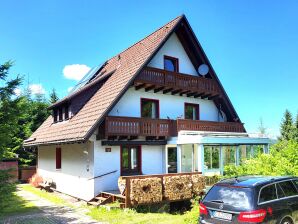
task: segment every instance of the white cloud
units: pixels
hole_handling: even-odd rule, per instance
[[[70,92],[72,92],[70,91],[74,88],[72,86],[70,87],[68,87],[67,91]]]
[[[40,84],[30,84],[29,87],[30,92],[35,95],[36,94],[45,94],[46,92],[42,85]]]
[[[63,74],[65,78],[75,80],[81,80],[83,77],[91,68],[86,65],[82,64],[73,64],[71,65],[66,65],[63,70]]]
[[[22,90],[20,88],[16,88],[15,90],[14,88],[14,93],[16,96],[20,96],[22,94]]]

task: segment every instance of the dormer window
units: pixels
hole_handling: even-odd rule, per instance
[[[179,72],[179,63],[178,58],[176,58],[168,56],[165,55],[164,58],[164,69],[168,71],[177,72]]]
[[[64,105],[59,106],[53,110],[53,117],[54,123],[59,122],[61,122],[69,119],[69,106],[66,104]]]
[[[58,121],[58,110],[56,109],[53,110],[54,123]]]

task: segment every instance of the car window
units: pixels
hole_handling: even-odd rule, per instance
[[[292,181],[295,183],[297,190],[298,188],[298,179],[296,179]]]
[[[291,181],[286,181],[278,183],[281,187],[286,197],[297,195],[298,195],[297,189],[296,188],[293,182]]]
[[[205,197],[203,201],[206,202],[218,201],[222,201],[224,204],[229,205],[235,208],[239,209],[239,208],[247,210],[247,209],[251,209],[251,208],[253,204],[253,190],[250,188],[236,188],[228,186],[216,185],[210,189],[210,190]]]
[[[275,184],[274,184],[267,186],[261,189],[259,199],[259,203],[265,202],[277,199]]]
[[[282,189],[281,189],[280,185],[277,184],[276,186],[277,188],[277,192],[278,198],[282,198],[286,196],[285,195]]]

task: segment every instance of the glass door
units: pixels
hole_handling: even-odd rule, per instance
[[[168,173],[177,173],[177,147],[168,147],[167,150],[168,154],[167,152],[167,161],[168,159],[167,169]]]
[[[192,172],[193,170],[193,152],[193,145],[191,144],[181,145],[181,172]]]

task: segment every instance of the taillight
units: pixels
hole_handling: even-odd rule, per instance
[[[238,221],[243,222],[247,222],[258,223],[263,222],[264,218],[265,219],[267,212],[267,211],[263,209],[259,209],[261,210],[257,210],[248,212],[240,212],[239,216],[238,217]]]
[[[200,211],[200,214],[208,215],[208,210],[206,206],[204,204],[200,203],[199,207]]]

